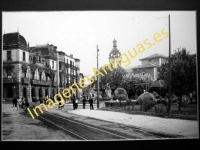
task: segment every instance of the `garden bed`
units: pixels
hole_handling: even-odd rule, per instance
[[[181,112],[178,111],[177,105],[172,105],[171,110],[171,116],[169,117],[165,108],[162,109],[162,111],[155,110],[155,107],[153,107],[149,110],[145,112],[146,111],[141,110],[141,109],[140,105],[135,104],[135,102],[131,102],[131,104],[127,105],[127,102],[121,102],[121,106],[120,107],[119,102],[109,102],[111,101],[107,102],[107,106],[105,107],[99,108],[99,110],[112,111],[118,112],[122,112],[130,114],[145,115],[160,117],[165,118],[174,118],[178,119],[193,120],[197,120],[197,106],[195,105],[188,105],[188,106],[184,108],[183,107]],[[158,104],[155,106],[158,107],[162,105]]]

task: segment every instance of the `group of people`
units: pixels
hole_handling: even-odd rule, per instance
[[[90,109],[90,110],[94,110],[93,103],[93,99],[95,99],[90,96],[89,98],[87,94],[87,97],[83,92],[83,97],[82,95],[83,101],[82,100],[83,104],[83,109],[85,109],[86,101],[88,99],[89,99]],[[74,94],[71,99],[73,104],[73,108],[74,110],[78,108],[78,106],[79,98],[76,98]]]
[[[13,107],[17,107],[17,110],[21,109],[25,109],[25,108],[29,107],[29,103],[27,98],[25,97],[21,97],[23,98],[17,97],[19,98],[14,97],[13,100]]]

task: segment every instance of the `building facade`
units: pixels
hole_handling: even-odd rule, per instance
[[[140,59],[141,63],[141,65],[137,66],[136,66],[133,68],[132,69],[133,74],[150,74],[152,76],[153,80],[157,80],[159,73],[158,68],[160,68],[161,64],[166,62],[168,57],[164,56],[165,55],[157,54],[157,53],[150,56],[146,57],[142,59]]]
[[[7,100],[11,100],[15,97],[27,97],[30,102],[34,96],[37,100],[38,98],[47,96],[52,97],[59,92],[73,84],[78,82],[80,77],[80,59],[74,58],[73,59],[73,55],[68,56],[68,55],[61,51],[57,51],[57,47],[53,45],[46,44],[42,45],[37,45],[34,47],[29,47],[29,43],[27,43],[25,38],[17,32],[13,33],[8,33],[3,35],[3,49],[2,53],[3,65],[3,97]],[[79,91],[75,90],[75,95],[79,95]]]

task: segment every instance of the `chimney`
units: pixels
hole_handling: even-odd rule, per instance
[[[69,56],[73,58],[73,54],[69,54],[71,55]]]

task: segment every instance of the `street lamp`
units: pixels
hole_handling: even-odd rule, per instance
[[[97,108],[99,108],[99,74],[97,77]],[[98,44],[97,46],[97,70],[98,68],[98,51],[99,53]]]

